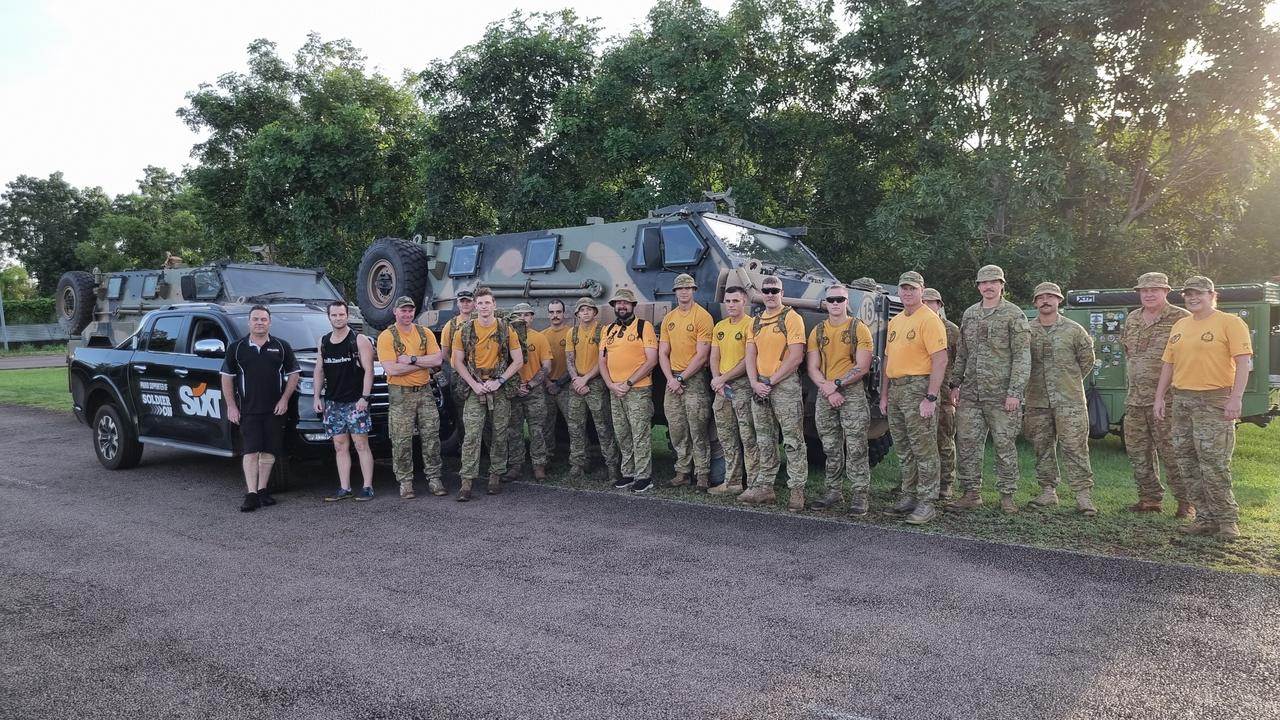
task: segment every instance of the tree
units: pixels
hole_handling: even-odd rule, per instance
[[[196,205],[193,193],[184,179],[161,168],[150,166],[145,168],[138,192],[116,197],[109,210],[90,228],[89,239],[76,245],[75,255],[83,266],[109,271],[132,268],[161,267],[169,254],[180,256],[189,264],[199,264],[205,257],[205,232],[193,209]]]
[[[0,270],[0,297],[10,300],[20,300],[32,297],[35,289],[25,268],[19,264],[5,264]]]
[[[75,245],[88,239],[89,229],[108,208],[108,199],[100,188],[79,189],[67,183],[60,171],[44,179],[23,175],[7,184],[5,192],[0,197],[0,250],[12,255],[35,277],[40,293],[52,294],[62,273],[71,269],[88,269],[75,258]]]

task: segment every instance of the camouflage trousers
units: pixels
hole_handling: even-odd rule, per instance
[[[815,402],[815,424],[825,455],[825,490],[842,492],[846,478],[853,493],[867,492],[870,481],[870,470],[867,439],[867,432],[870,421],[870,413],[864,385],[860,382],[840,389],[845,401],[840,407],[833,407],[825,397],[816,397]]]
[[[609,397],[602,378],[597,377],[589,382],[587,395],[579,395],[573,390],[571,382],[565,389],[570,395],[567,418],[567,423],[570,430],[570,465],[585,470],[588,466],[587,452],[589,441],[586,431],[589,419],[594,423],[601,450],[607,467],[611,473],[620,465],[620,455],[614,439]]]
[[[1032,446],[1036,456],[1036,478],[1041,488],[1056,488],[1059,483],[1058,451],[1060,451],[1065,468],[1068,485],[1076,492],[1092,488],[1094,484],[1088,441],[1089,426],[1087,406],[1079,405],[1078,407],[1024,408],[1023,433]]]
[[[956,406],[948,402],[940,402],[937,407],[938,443],[940,467],[940,486],[953,486],[956,481]],[[943,393],[947,392],[944,387]]]
[[[652,387],[632,387],[623,397],[611,396],[610,401],[613,427],[620,455],[619,469],[621,476],[639,480],[652,477],[652,422],[653,412]]]
[[[929,376],[908,376],[890,379],[887,406],[889,428],[899,460],[901,477],[900,493],[905,496],[912,496],[923,502],[933,502],[938,498],[940,482],[937,414],[927,418],[920,416],[920,405],[928,390]]]
[[[710,378],[708,370],[704,369],[686,379],[684,392],[680,395],[668,390],[664,393],[664,412],[668,425],[669,436],[675,451],[674,472],[707,476],[710,472],[711,453],[708,434],[708,427],[712,410],[712,401],[709,384]]]
[[[548,463],[555,457],[557,445],[557,438],[556,434],[559,418],[564,417],[567,426],[569,414],[569,406],[574,393],[567,382],[555,395],[544,389],[545,401],[544,399],[545,412],[543,426],[544,444],[546,448]],[[552,381],[548,381],[543,387],[548,387],[552,385]]]
[[[507,448],[508,430],[510,424],[512,387],[508,382],[497,391],[481,397],[468,388],[462,412],[464,436],[461,452],[461,476],[463,480],[478,480],[480,475],[482,441],[487,420],[493,430],[489,437],[489,473],[499,475],[506,474],[508,452]]]
[[[524,424],[528,422],[528,456],[534,466],[545,466],[548,460],[543,425],[545,420],[547,396],[542,386],[532,388],[528,395],[522,397],[513,389],[511,395],[511,416],[507,442],[508,474],[516,474],[521,470],[526,457]]]
[[[800,378],[794,373],[780,383],[774,385],[767,400],[761,401],[752,393],[752,416],[756,431],[759,472],[755,478],[749,478],[750,485],[770,487],[774,484],[781,465],[779,450],[780,441],[785,452],[787,465],[787,486],[792,489],[805,487],[808,474],[806,447],[804,435],[803,400]]]
[[[414,477],[412,453],[415,424],[420,437],[424,476],[433,490],[441,486],[442,465],[439,432],[440,428],[439,409],[430,385],[417,386],[417,391],[397,385],[388,385],[389,399],[389,414],[388,427],[392,448],[392,464],[395,477],[402,487],[412,487]]]
[[[1174,454],[1191,502],[1197,509],[1197,518],[1219,523],[1238,523],[1238,510],[1232,487],[1231,463],[1235,442],[1235,421],[1223,419],[1223,410],[1230,393],[1229,389],[1202,391],[1191,391],[1174,389],[1172,433]]]
[[[749,381],[743,376],[725,385],[733,391],[733,398],[727,398],[719,393],[714,393],[713,408],[718,438],[723,450],[725,462],[725,483],[741,485],[745,479],[747,485],[753,484],[758,471],[757,437],[752,412],[752,393]]]
[[[1004,401],[975,401],[963,400],[957,410],[957,430],[958,480],[963,490],[980,489],[982,484],[982,468],[987,437],[991,437],[995,455],[996,487],[1001,494],[1012,494],[1016,491],[1019,474],[1016,439],[1021,430],[1021,408],[1011,413],[1004,410]]]
[[[1164,493],[1160,480],[1160,461],[1165,463],[1165,479],[1170,493],[1179,502],[1191,502],[1183,475],[1176,461],[1171,428],[1175,412],[1169,407],[1164,419],[1156,418],[1152,406],[1138,406],[1126,405],[1123,426],[1125,450],[1133,468],[1139,501],[1162,502]]]

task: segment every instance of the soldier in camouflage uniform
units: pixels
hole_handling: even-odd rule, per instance
[[[938,440],[940,467],[939,499],[951,499],[956,478],[956,427],[955,423],[956,407],[949,392],[941,392],[937,410]],[[941,318],[946,330],[948,359],[947,374],[951,372],[960,342],[960,327],[944,316],[944,303],[940,292],[933,288],[925,288],[923,295],[924,304],[932,310]]]
[[[508,459],[507,480],[517,479],[523,469],[525,455],[524,424],[528,421],[528,454],[532,464],[534,479],[539,482],[546,479],[545,468],[548,460],[542,424],[545,419],[547,397],[543,385],[550,370],[551,361],[549,344],[543,334],[531,328],[535,310],[527,303],[519,303],[511,309],[512,325],[516,332],[526,359],[519,372],[519,382],[512,397],[511,419],[508,436]]]
[[[573,394],[569,386],[571,379],[567,369],[567,349],[571,328],[564,322],[565,314],[565,303],[559,299],[547,302],[549,325],[542,333],[548,342],[551,355],[551,364],[548,376],[544,384],[546,413],[543,425],[544,439],[549,463],[554,456],[557,446],[556,430],[560,417],[564,417],[567,423],[569,403]]]
[[[658,361],[658,341],[652,324],[634,316],[634,308],[637,303],[634,293],[625,287],[616,290],[610,302],[617,319],[607,327],[598,362],[601,379],[611,393],[610,402],[613,426],[620,453],[619,477],[613,484],[616,489],[630,488],[633,493],[644,493],[652,487],[652,423],[653,409],[651,372]]]
[[[441,350],[431,329],[415,324],[416,304],[410,297],[402,296],[395,301],[395,323],[380,334],[377,341],[378,359],[387,376],[389,399],[388,431],[392,445],[392,463],[402,499],[414,499],[412,448],[416,423],[421,442],[421,450],[424,472],[431,493],[438,496],[446,493],[441,481],[442,465],[439,438],[439,411],[431,385],[431,369],[440,367],[442,360]]]
[[[1017,513],[1017,507],[1013,499],[1019,476],[1016,439],[1021,429],[1022,402],[1030,373],[1030,329],[1025,315],[1019,307],[1003,298],[1005,281],[1003,269],[994,265],[986,265],[978,270],[976,282],[982,300],[966,309],[961,322],[961,344],[949,377],[953,402],[957,402],[957,430],[958,476],[965,495],[951,505],[959,510],[981,507],[981,474],[987,436],[991,436],[995,452],[996,484],[1001,496],[1001,509],[1006,513]]]
[[[1163,363],[1153,406],[1156,418],[1167,418],[1166,394],[1173,388],[1173,427],[1174,455],[1198,514],[1195,520],[1178,528],[1181,533],[1192,535],[1212,535],[1226,543],[1239,539],[1238,510],[1232,487],[1231,462],[1235,441],[1235,424],[1241,415],[1243,396],[1251,368],[1252,340],[1250,330],[1240,317],[1216,309],[1217,292],[1211,279],[1194,275],[1183,284],[1183,300],[1190,315],[1175,323],[1162,359]]]
[[[696,282],[692,276],[683,273],[674,278],[673,289],[678,304],[661,320],[658,358],[661,369],[667,380],[663,406],[670,438],[676,454],[671,488],[690,484],[690,473],[696,475],[698,490],[705,492],[709,487],[711,451],[708,437],[711,403],[707,366],[714,320],[704,308],[693,301]]]
[[[611,424],[611,414],[608,392],[599,372],[599,358],[603,329],[598,320],[598,308],[591,298],[583,297],[578,300],[575,307],[576,324],[570,331],[566,355],[567,369],[572,380],[568,387],[571,393],[567,419],[570,430],[570,477],[586,476],[588,439],[586,432],[589,421],[593,421],[610,480],[615,483],[620,477],[619,471],[621,460]]]
[[[1033,301],[1038,313],[1037,321],[1031,324],[1031,373],[1026,392],[1024,430],[1036,453],[1036,475],[1042,492],[1029,503],[1036,508],[1058,505],[1056,487],[1060,479],[1055,448],[1061,449],[1069,486],[1074,490],[1078,511],[1088,516],[1096,515],[1097,511],[1091,499],[1093,481],[1088,442],[1089,423],[1084,381],[1093,372],[1095,359],[1091,337],[1083,327],[1059,313],[1058,308],[1064,298],[1059,285],[1044,281],[1035,288]]]
[[[709,386],[714,394],[713,411],[716,421],[718,438],[724,450],[725,466],[725,481],[708,492],[715,495],[738,493],[745,489],[758,472],[758,456],[754,423],[752,416],[752,393],[745,369],[746,341],[748,325],[753,319],[745,314],[747,295],[745,288],[738,286],[725,287],[722,301],[725,312],[724,318],[714,326],[710,356],[710,368],[713,376]]]
[[[442,326],[439,338],[443,361],[442,370],[448,373],[449,385],[454,401],[455,422],[461,422],[461,414],[467,391],[467,387],[457,376],[451,368],[452,360],[452,351],[451,344],[457,330],[463,323],[468,322],[472,319],[474,310],[474,295],[471,289],[459,289],[456,294],[457,314]]]
[[[790,491],[788,510],[797,512],[805,508],[805,488],[808,472],[804,427],[802,386],[797,372],[803,360],[806,339],[803,319],[799,313],[783,305],[782,281],[775,276],[767,276],[760,282],[765,308],[761,314],[753,319],[748,331],[745,366],[754,397],[752,409],[757,436],[759,475],[748,480],[753,484],[738,500],[747,504],[765,504],[775,502],[774,483],[781,464],[778,447],[780,439],[787,458],[787,484]]]
[[[880,410],[887,417],[901,468],[900,497],[890,512],[907,515],[906,522],[915,525],[925,524],[936,517],[935,503],[939,493],[939,468],[936,415],[948,360],[945,327],[935,313],[923,303],[924,281],[919,272],[907,271],[900,276],[898,287],[904,310],[890,320],[887,330],[885,355],[886,361],[880,389]]]
[[[1182,475],[1174,458],[1170,418],[1156,418],[1153,409],[1155,391],[1163,364],[1161,359],[1174,323],[1190,315],[1189,311],[1168,303],[1169,281],[1165,273],[1149,272],[1139,277],[1134,289],[1138,294],[1142,306],[1127,314],[1120,340],[1125,352],[1127,387],[1123,425],[1125,450],[1133,467],[1138,501],[1127,509],[1134,512],[1161,512],[1164,492],[1160,480],[1160,462],[1164,461],[1166,485],[1177,503],[1176,518],[1191,518],[1196,514]]]
[[[507,383],[520,372],[524,360],[518,336],[508,323],[494,316],[495,303],[492,293],[486,288],[477,288],[475,292],[476,318],[460,325],[451,344],[455,372],[468,389],[463,408],[464,436],[461,463],[462,483],[457,500],[464,503],[472,498],[472,484],[479,478],[482,437],[487,420],[494,429],[490,437],[488,494],[497,494],[507,465],[507,429],[510,423],[512,387]]]

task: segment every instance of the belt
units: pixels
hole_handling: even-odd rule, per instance
[[[910,375],[897,378],[889,378],[889,385],[906,384],[910,382],[915,382],[922,378],[927,379],[929,375]]]
[[[403,392],[411,392],[409,393],[424,391],[430,391],[430,384],[407,386],[404,385],[388,384],[389,389],[394,389]]]

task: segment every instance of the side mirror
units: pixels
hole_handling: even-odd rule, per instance
[[[191,302],[196,299],[196,289],[195,280],[192,275],[183,275],[180,279],[180,290],[183,301]]]
[[[225,354],[225,346],[222,340],[209,338],[196,341],[194,348],[194,354],[201,357],[216,358],[222,358]],[[184,276],[183,280],[186,281],[188,278]]]

